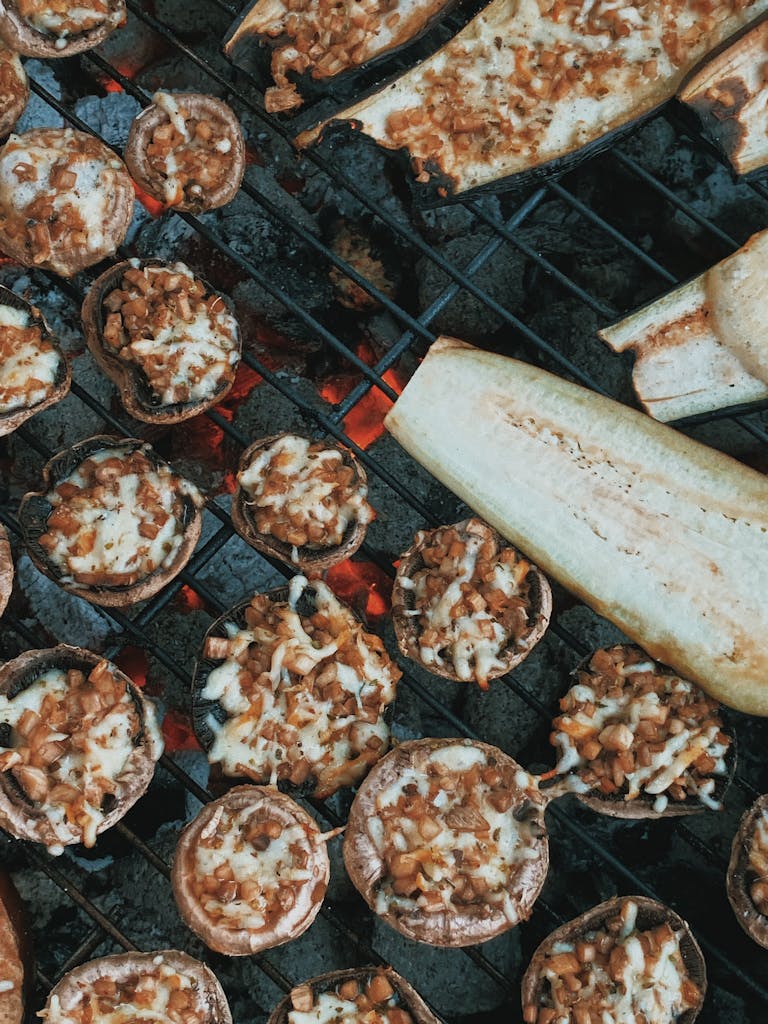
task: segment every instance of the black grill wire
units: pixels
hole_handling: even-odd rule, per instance
[[[342,340],[269,280],[251,260],[234,251],[209,225],[190,215],[178,213],[205,239],[362,374],[362,379],[338,405],[319,410],[252,354],[244,354],[244,362],[328,434],[352,448],[369,471],[397,493],[429,525],[438,525],[440,518],[368,452],[359,448],[344,432],[343,420],[374,387],[393,400],[397,395],[382,377],[416,343],[434,340],[433,321],[462,290],[477,298],[536,353],[551,359],[562,372],[595,391],[604,391],[590,375],[476,284],[475,275],[505,243],[513,245],[568,293],[609,322],[623,314],[575,283],[516,233],[546,198],[564,202],[588,229],[617,244],[658,278],[660,294],[678,283],[676,276],[555,178],[533,191],[503,223],[474,199],[462,205],[492,232],[490,239],[462,270],[432,248],[413,228],[397,219],[329,157],[312,150],[305,157],[351,195],[396,237],[445,272],[450,282],[425,311],[415,318],[372,284],[285,211],[247,183],[241,190],[275,220],[380,302],[402,326],[401,337],[372,368],[359,359]],[[182,573],[132,617],[117,609],[99,609],[113,622],[120,638],[105,654],[114,659],[125,645],[134,644],[155,658],[189,689],[191,676],[170,653],[148,635],[147,628],[184,585],[192,588],[217,615],[226,610],[218,598],[196,575],[234,535],[228,514],[212,501],[206,507],[220,521],[216,532],[198,549]],[[46,992],[65,972],[91,958],[108,937],[125,950],[137,949],[129,937],[85,895],[66,871],[64,858],[55,859],[8,836],[7,841],[22,847],[28,863],[48,877],[93,921],[93,928],[51,979],[38,971],[38,987]],[[189,47],[174,31],[134,0],[126,0],[131,13],[226,92],[229,102],[290,142],[290,130],[264,112],[249,82],[233,67],[223,74]],[[617,146],[608,158],[704,230],[724,256],[740,243]],[[632,892],[657,895],[598,838],[557,805],[549,811],[560,827],[596,854],[608,872]],[[748,991],[768,1005],[768,987],[763,980],[740,966],[710,933],[696,935],[710,960],[714,960]],[[768,407],[768,402],[688,418],[676,425],[689,426],[727,417],[758,442],[768,442],[768,434],[752,413]],[[461,735],[480,739],[403,665],[402,686]],[[96,52],[80,57],[81,69],[98,83],[98,75],[107,75],[145,107],[151,97]],[[370,963],[384,963],[383,957],[327,903],[321,911],[327,921],[358,949],[359,955]],[[518,988],[477,948],[462,951],[515,1005]],[[682,820],[676,819],[676,833],[700,856],[724,871],[723,859]],[[168,864],[123,822],[114,827],[166,879],[171,874]],[[71,391],[120,435],[131,436],[131,430],[75,381]],[[500,683],[547,722],[552,711],[510,673]],[[74,128],[97,134],[34,78],[30,88]],[[193,796],[205,803],[212,796],[166,754],[160,764]],[[284,992],[305,978],[288,978],[264,954],[250,959]],[[587,645],[556,620],[550,631],[579,657],[587,653]],[[206,414],[237,445],[246,447],[251,441],[214,410]],[[33,648],[39,643],[33,631],[8,612],[3,623]],[[310,801],[318,817],[332,828],[342,823],[334,811],[322,802]],[[46,460],[51,454],[26,426],[16,434]],[[535,907],[556,925],[565,920],[556,908],[540,898]],[[223,11],[221,37],[237,10],[224,0],[209,0]],[[361,552],[391,575],[393,567],[366,543]],[[735,783],[750,801],[758,794],[752,784],[737,775]],[[19,536],[19,524],[12,515],[0,510],[0,521]],[[755,181],[749,186],[757,196],[768,201],[768,186]],[[82,298],[73,284],[55,281],[77,299]],[[672,111],[667,115],[680,133],[688,132]],[[705,142],[697,138],[692,141],[717,158]],[[273,565],[287,576],[286,567]]]

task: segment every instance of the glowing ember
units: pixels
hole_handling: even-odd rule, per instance
[[[154,218],[160,218],[168,207],[145,192],[134,182],[132,182],[135,194],[137,199],[141,204],[150,214]]]
[[[192,611],[206,609],[206,602],[195,590],[185,584],[181,588],[176,597],[177,606],[182,613],[188,613]]]
[[[201,750],[200,746],[195,738],[189,717],[174,709],[169,709],[166,713],[161,726],[165,747],[167,753],[183,750]]]
[[[118,655],[114,658],[114,662],[132,681],[138,687],[143,689],[146,685],[149,665],[146,653],[138,647],[131,645],[127,645],[121,649]]]
[[[348,604],[357,612],[365,617],[372,625],[390,612],[393,579],[373,562],[347,560],[327,569],[326,581],[338,598]]]
[[[362,449],[368,449],[384,432],[384,418],[394,403],[377,388],[373,386],[356,404],[344,419],[344,429],[347,436]],[[341,376],[328,379],[319,392],[323,399],[334,406],[342,401],[359,381],[359,376]],[[393,368],[383,373],[382,378],[398,395],[402,393],[406,382]]]

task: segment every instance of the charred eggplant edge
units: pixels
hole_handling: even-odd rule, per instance
[[[747,888],[746,878],[749,870],[748,860],[755,829],[758,819],[768,808],[768,793],[759,797],[741,818],[737,832],[733,840],[726,878],[727,895],[739,925],[751,939],[764,948],[768,949],[768,918],[760,913],[752,900]]]
[[[116,29],[125,24],[127,16],[125,0],[111,0],[114,5],[114,9],[102,24],[66,40],[65,45],[59,48],[55,45],[55,39],[29,25],[19,13],[14,0],[0,0],[0,38],[13,50],[21,55],[46,59],[68,57],[92,49],[101,43]]]

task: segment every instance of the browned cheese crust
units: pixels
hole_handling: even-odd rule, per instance
[[[768,894],[768,878],[758,878],[750,865],[750,855],[755,838],[758,822],[768,814],[768,794],[760,797],[742,817],[737,833],[733,841],[727,874],[727,893],[738,922],[743,930],[757,943],[768,950],[768,915],[760,911],[753,898],[752,892],[757,884],[763,885],[762,891]]]
[[[125,23],[126,9],[124,0],[88,0],[83,4],[61,0],[42,3],[38,0],[0,0],[0,38],[13,50],[22,55],[49,59],[72,56],[93,48],[101,43],[111,32]],[[71,9],[87,6],[93,9],[92,25],[83,31],[63,34],[34,24],[34,18],[44,18],[49,24],[53,15],[61,19],[57,23],[63,27]]]

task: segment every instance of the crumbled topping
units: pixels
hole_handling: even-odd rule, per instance
[[[211,291],[182,262],[168,266],[132,266],[123,273],[118,286],[104,297],[105,319],[102,335],[108,351],[140,369],[159,404],[166,405],[201,401],[212,398],[225,382],[232,382],[239,355],[237,324],[221,297]]]
[[[37,32],[55,37],[57,48],[63,49],[69,37],[76,36],[96,28],[114,17],[114,8],[108,0],[15,0],[20,15],[29,26]]]
[[[0,45],[0,118],[4,118],[11,110],[19,104],[21,97],[25,92],[24,73],[17,54],[12,51]],[[10,123],[6,127],[6,131],[11,127]]]
[[[87,586],[123,587],[133,585],[156,571],[172,565],[184,538],[184,499],[189,496],[196,503],[203,501],[194,486],[176,474],[165,463],[155,466],[143,451],[126,448],[108,448],[90,455],[45,497],[54,508],[48,517],[46,531],[38,540],[51,563],[62,572],[62,581]]]
[[[211,713],[206,721],[215,738],[207,756],[212,763],[221,765],[226,775],[247,777],[259,783],[282,778],[298,785],[314,778],[317,795],[327,795],[360,779],[385,751],[389,733],[382,716],[387,705],[393,700],[400,673],[377,636],[367,633],[351,611],[339,603],[324,583],[313,583],[316,610],[310,615],[299,614],[295,605],[309,582],[302,576],[293,578],[290,602],[278,604],[265,595],[256,595],[245,612],[246,628],[231,625],[227,637],[208,637],[204,657],[224,661],[209,674],[201,694],[203,700],[217,701],[229,717],[222,723]]]
[[[21,408],[31,408],[46,400],[54,391],[56,379],[61,363],[61,355],[50,341],[44,337],[39,326],[30,322],[30,316],[27,310],[0,304],[0,414],[6,414]]]
[[[238,474],[238,482],[248,496],[248,510],[256,529],[296,548],[303,547],[317,549],[340,546],[351,523],[371,523],[374,515],[373,510],[366,500],[368,487],[358,479],[353,467],[346,463],[341,449],[295,435],[284,435],[256,453],[249,465]]]
[[[752,900],[759,913],[768,918],[768,807],[762,811],[757,819],[749,848],[748,861],[748,870],[751,876],[749,891]]]
[[[287,1013],[288,1024],[414,1024],[411,1015],[398,1004],[398,996],[384,971],[373,972],[368,978],[350,978],[337,982],[332,989],[316,993],[310,983],[296,987],[290,992],[291,1008]]]
[[[621,645],[594,653],[587,669],[579,672],[578,681],[559,702],[563,714],[554,719],[551,741],[562,752],[557,767],[560,772],[576,771],[576,790],[586,791],[597,789],[605,795],[623,795],[625,800],[633,800],[642,794],[655,797],[654,809],[661,813],[669,802],[694,798],[715,809],[720,806],[713,796],[717,779],[727,775],[725,756],[733,740],[724,733],[719,704],[689,682],[661,669],[638,648]]]

